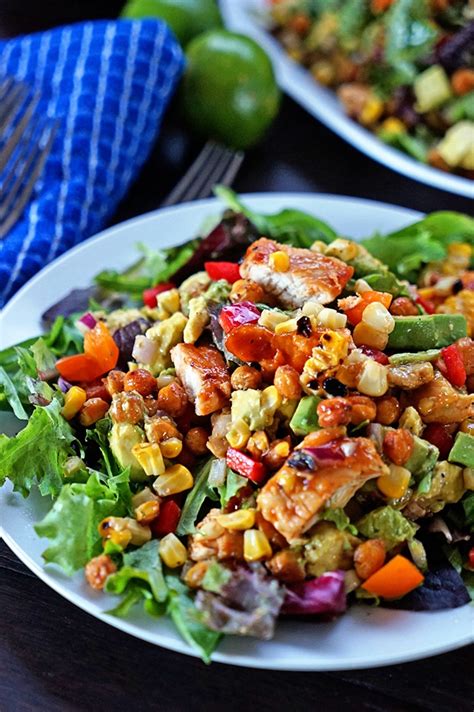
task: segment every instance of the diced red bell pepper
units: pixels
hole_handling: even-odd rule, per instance
[[[363,354],[367,356],[380,364],[385,365],[389,364],[389,359],[386,354],[378,349],[362,345],[360,348]]]
[[[419,295],[417,295],[415,299],[415,302],[422,307],[424,311],[428,314],[434,314],[435,312],[435,305],[429,300],[424,298]]]
[[[232,284],[241,278],[239,265],[237,263],[229,262],[206,262],[204,266],[208,275],[211,279],[216,281],[221,280],[225,280]]]
[[[445,426],[438,423],[429,423],[423,432],[423,438],[438,448],[440,452],[440,458],[444,459],[448,456],[453,444],[453,436],[446,430]]]
[[[68,381],[75,382],[81,381],[88,382],[95,381],[103,372],[101,366],[92,356],[85,354],[76,354],[78,355],[67,356],[60,359],[56,362],[56,366],[57,370],[62,377]]]
[[[233,448],[228,448],[226,458],[228,467],[244,477],[246,477],[256,484],[262,484],[265,478],[266,474],[265,468],[263,464],[254,460],[240,451]]]
[[[161,537],[176,531],[181,514],[181,509],[175,501],[171,499],[161,502],[160,511],[158,517],[150,523],[150,527],[154,535]]]
[[[370,304],[376,302],[383,304],[387,309],[389,308],[393,298],[391,294],[378,291],[372,290],[364,292],[359,298],[348,298],[347,300],[340,300],[339,305],[346,315],[350,323],[354,326],[358,324],[362,319],[362,315],[366,307]]]
[[[473,547],[469,550],[468,559],[470,567],[474,568],[474,547]]]
[[[219,317],[219,321],[223,329],[226,334],[236,327],[246,324],[253,324],[257,322],[260,317],[260,310],[250,302],[246,301],[227,306],[224,306],[221,310]]]
[[[442,349],[441,354],[446,366],[446,376],[452,385],[459,388],[465,385],[467,376],[463,360],[460,352],[455,344],[454,344]]]
[[[174,288],[174,284],[170,282],[166,283],[163,283],[151,288],[144,290],[142,296],[143,301],[145,305],[151,308],[155,308],[157,305],[157,295],[164,292]]]

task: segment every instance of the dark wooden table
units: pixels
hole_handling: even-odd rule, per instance
[[[0,712],[44,711],[50,712],[128,710],[202,711],[256,709],[266,711],[317,709],[322,711],[350,710],[471,712],[473,703],[472,649],[466,648],[420,662],[370,670],[330,673],[293,673],[257,671],[215,664],[209,667],[195,659],[175,654],[135,639],[92,618],[53,592],[25,568],[4,544],[0,542]],[[424,211],[451,209],[473,212],[470,201],[420,185],[385,169],[344,143],[286,98],[279,118],[262,145],[248,154],[235,186],[239,192],[292,191],[336,193],[380,200]],[[173,107],[169,114],[159,141],[141,175],[117,213],[115,222],[156,208],[199,149],[199,144],[190,138]],[[0,0],[0,34],[8,35],[88,16],[111,16],[120,2],[24,2]]]

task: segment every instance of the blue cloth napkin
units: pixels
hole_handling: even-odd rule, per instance
[[[165,24],[156,20],[87,22],[0,42],[0,77],[8,75],[24,81],[42,95],[36,112],[60,119],[51,153],[34,194],[21,219],[0,244],[0,307],[35,273],[59,255],[105,226],[148,156],[158,133],[161,118],[183,69],[183,55],[174,37]]]

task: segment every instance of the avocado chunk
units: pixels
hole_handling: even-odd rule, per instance
[[[401,543],[413,539],[419,526],[409,520],[399,511],[389,506],[385,506],[372,511],[359,520],[356,525],[360,533],[368,539],[379,538],[383,540],[388,551]]]
[[[394,354],[388,358],[391,365],[397,365],[422,362],[431,362],[436,360],[441,354],[440,349],[428,349],[430,350],[416,352],[412,353],[408,352]]]
[[[109,440],[112,453],[119,466],[124,469],[130,467],[130,478],[134,481],[142,481],[147,478],[146,474],[132,453],[132,449],[134,445],[144,442],[145,439],[143,431],[137,426],[127,423],[114,423],[109,434]]]
[[[437,447],[425,440],[414,435],[413,438],[413,450],[411,455],[407,462],[403,466],[410,471],[418,481],[428,475],[433,471],[439,456],[439,451]]]
[[[449,345],[458,339],[467,335],[467,328],[465,316],[458,314],[433,314],[431,315],[407,316],[394,317],[395,327],[389,337],[388,347],[395,350],[418,351],[441,348]]]
[[[292,417],[289,425],[295,435],[303,436],[320,429],[317,412],[317,406],[321,399],[316,396],[306,396],[301,399]]]
[[[448,456],[448,461],[458,463],[470,468],[474,467],[474,436],[459,431],[456,436],[454,444]]]

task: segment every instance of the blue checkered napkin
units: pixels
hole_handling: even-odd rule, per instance
[[[105,226],[145,161],[157,136],[163,113],[182,71],[183,57],[178,44],[165,24],[156,20],[122,21],[88,22],[0,42],[0,77],[8,75],[24,81],[40,92],[41,98],[37,111],[60,120],[52,150],[32,199],[21,219],[0,244],[0,307],[32,276],[51,260]]]

